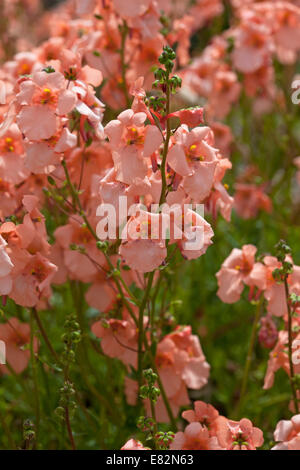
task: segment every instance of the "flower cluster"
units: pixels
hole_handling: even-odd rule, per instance
[[[194,404],[194,410],[187,410],[182,413],[182,417],[189,422],[184,430],[176,433],[170,446],[170,450],[255,450],[262,445],[264,440],[262,431],[258,428],[254,427],[250,420],[244,418],[239,421],[233,421],[219,415],[219,412],[211,405],[197,400]],[[121,450],[135,450],[133,449],[148,450],[142,447],[140,443],[132,442],[132,440],[126,443]],[[285,439],[288,440],[287,437],[283,438],[276,429],[275,434],[277,440]]]

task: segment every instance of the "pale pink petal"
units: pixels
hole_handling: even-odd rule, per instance
[[[37,140],[48,139],[53,136],[56,132],[56,118],[55,114],[52,110],[45,106],[39,105],[32,106],[25,106],[21,111],[17,117],[17,122],[21,130],[29,140]]]
[[[58,114],[61,115],[66,115],[72,111],[76,104],[77,100],[77,98],[74,92],[70,90],[64,90],[59,96],[57,107]]]
[[[141,15],[145,13],[149,7],[151,2],[151,0],[129,0],[131,1],[123,0],[113,0],[114,6],[117,13],[121,16],[125,18],[133,18]]]
[[[95,87],[97,87],[102,83],[103,77],[102,73],[101,71],[91,67],[88,65],[84,65],[86,66],[82,67],[82,72],[84,73],[85,77],[85,81]]]
[[[68,128],[64,128],[58,141],[54,149],[56,153],[57,152],[64,152],[76,146],[77,139],[76,136],[69,131]]]
[[[120,248],[120,253],[126,264],[132,268],[140,272],[150,272],[159,267],[165,259],[167,255],[167,249],[159,243],[151,240],[135,240],[122,244]],[[147,253],[147,256],[144,254]]]
[[[169,150],[167,158],[167,162],[172,169],[177,173],[182,176],[187,176],[193,174],[193,172],[189,166],[187,162],[186,156],[184,150],[182,146],[178,144],[176,144]]]
[[[148,125],[146,128],[144,146],[143,152],[143,156],[146,158],[150,157],[155,151],[159,148],[163,141],[162,135],[158,128],[155,126]]]
[[[195,202],[199,203],[209,196],[213,185],[214,179],[215,169],[217,164],[217,160],[212,162],[202,162],[199,166],[195,171],[193,175],[185,177],[182,184],[184,189],[187,193]]]

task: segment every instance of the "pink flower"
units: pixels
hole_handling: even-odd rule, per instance
[[[228,258],[224,261],[220,270],[216,275],[219,288],[217,294],[224,303],[234,303],[238,301],[243,290],[245,284],[250,285],[251,283],[250,275],[255,263],[255,255],[257,250],[255,246],[251,245],[244,245],[242,250],[234,248]]]
[[[127,441],[121,449],[122,450],[151,450],[148,448],[144,447],[142,443],[139,441],[134,440],[136,439],[131,439]]]
[[[180,407],[189,404],[189,399],[187,393],[187,388],[197,390],[206,385],[208,379],[210,366],[206,361],[197,336],[191,334],[191,327],[182,327],[178,326],[173,332],[163,338],[158,344],[155,359],[156,365],[172,410],[174,414],[178,413]],[[116,322],[116,333],[115,338],[116,342],[112,340],[114,335],[107,327],[105,332],[100,322],[96,323],[94,333],[100,330],[100,336],[107,338],[103,344],[105,349],[111,357],[119,357],[123,362],[127,363],[136,364],[137,348],[137,337],[135,325],[130,326],[130,323],[124,318],[125,322],[118,320],[109,320],[108,323],[112,322]],[[127,377],[125,383],[125,390],[128,402],[133,405],[136,404],[137,392],[137,382]],[[155,405],[157,420],[160,422],[168,422],[169,418],[163,401],[161,395]],[[147,409],[150,413],[150,405],[147,399],[146,404]],[[135,356],[135,363],[132,362]]]
[[[235,46],[232,55],[233,66],[239,71],[245,73],[251,73],[261,68],[268,59],[270,52],[270,46],[269,37],[270,31],[266,25],[257,21],[248,16],[247,20],[245,19],[237,30],[234,44]]]
[[[96,98],[93,88],[79,80],[68,81],[61,72],[50,72],[40,71],[34,73],[32,78],[23,79],[20,84],[20,92],[16,95],[16,100],[19,107],[20,111],[17,117],[17,123],[20,129],[27,138],[31,141],[46,141],[50,139],[55,140],[53,147],[56,145],[55,152],[61,152],[73,147],[75,143],[71,136],[65,133],[60,129],[66,125],[66,117],[72,110],[76,109],[81,116],[80,120],[82,137],[86,140],[88,139],[87,133],[84,129],[84,123],[87,121],[92,127],[97,138],[103,137],[103,128],[101,122],[103,115],[103,110],[104,106],[98,98]]]
[[[107,321],[98,321],[92,325],[92,332],[99,338],[101,338],[101,346],[104,353],[110,357],[120,359],[124,364],[136,367],[137,363],[137,331],[135,323],[125,311],[123,314],[123,319],[110,319]]]
[[[114,286],[109,283],[106,279],[104,275],[99,272],[97,276],[96,275],[91,285],[85,294],[85,298],[89,306],[94,308],[101,312],[106,312],[110,310],[113,306],[116,301],[116,296]]]
[[[116,10],[120,16],[124,17],[125,18],[134,18],[142,15],[146,12],[149,7],[151,3],[151,0],[131,0],[129,3],[124,0],[113,0],[113,3]]]
[[[258,215],[259,210],[263,210],[267,212],[271,212],[272,208],[272,202],[270,198],[264,193],[263,189],[255,185],[249,184],[240,184],[235,185],[236,192],[234,198],[235,208],[239,216],[245,219],[254,218]]]
[[[173,171],[177,173],[184,178],[182,183],[183,187],[189,196],[196,202],[202,202],[209,194],[213,185],[215,169],[218,163],[216,151],[208,142],[210,138],[210,129],[207,127],[196,127],[191,131],[183,124],[175,133],[173,139],[173,144],[168,153],[167,162]]]
[[[25,180],[29,176],[29,172],[25,167],[24,150],[22,140],[22,136],[16,124],[12,124],[4,135],[0,139],[0,149],[1,153],[0,158],[0,178],[9,183],[18,184]]]
[[[70,219],[68,224],[58,227],[55,231],[55,237],[58,244],[63,249],[63,262],[68,271],[69,277],[72,279],[82,280],[82,282],[92,282],[97,277],[99,270],[97,264],[101,266],[105,265],[105,259],[103,253],[97,249],[94,238],[88,228],[83,225],[83,221],[79,216],[75,216]],[[70,248],[71,245],[75,245],[84,248],[87,254],[86,255]]]
[[[184,432],[177,432],[173,441],[170,446],[170,450],[223,450],[219,445],[216,437],[211,437],[207,428],[199,423],[197,422],[192,422],[185,428]]]
[[[237,422],[228,419],[222,416],[217,419],[217,430],[216,434],[219,442],[222,447],[228,450],[256,450],[257,447],[261,447],[264,441],[262,431],[258,428],[254,427],[250,420],[244,418]]]
[[[232,142],[233,142],[233,136],[230,127],[220,122],[215,121],[210,123],[210,126],[214,134],[216,148],[217,147],[226,158],[230,155]]]
[[[28,347],[23,347],[29,345],[30,341],[30,326],[26,323],[21,323],[16,317],[12,317],[5,323],[0,323],[0,340],[5,341],[6,351],[6,360],[16,374],[19,374],[25,370],[30,360],[30,352]],[[0,374],[5,373],[10,374],[9,369],[4,365],[0,365]],[[33,343],[34,352],[38,352],[38,342],[37,338],[34,338]]]
[[[198,422],[208,428],[211,434],[213,429],[215,428],[215,423],[220,413],[211,405],[201,401],[194,401],[194,410],[187,410],[182,413],[182,417],[190,423],[194,422]]]
[[[209,98],[209,102],[207,106],[207,114],[219,119],[223,119],[230,111],[232,107],[233,103],[237,102],[239,98],[241,91],[241,86],[238,80],[237,74],[232,71],[224,69],[220,67],[220,69],[216,71],[212,85],[212,89]],[[222,106],[218,106],[220,102],[222,102]]]
[[[16,232],[20,239],[20,246],[31,254],[41,253],[47,255],[50,249],[50,246],[47,240],[47,235],[45,223],[45,218],[37,208],[39,201],[36,196],[25,195],[22,201],[24,206],[24,207],[27,212],[23,219],[23,223],[18,225],[16,228]]]
[[[129,109],[119,114],[117,121],[113,120],[108,123],[105,128],[105,133],[109,138],[113,154],[114,165],[117,173],[117,180],[124,183],[129,184],[134,183],[135,179],[139,178],[143,179],[147,175],[148,165],[147,159],[160,147],[163,140],[160,132],[157,127],[152,125],[146,126],[144,125],[147,115],[143,112],[134,113],[134,110]]]
[[[122,243],[119,252],[125,262],[129,266],[133,269],[143,273],[151,272],[157,268],[162,264],[165,259],[167,255],[167,251],[164,243],[162,242],[150,240],[130,240]],[[147,257],[145,257],[145,253],[147,253]]]
[[[57,269],[57,267],[39,253],[29,257],[27,264],[23,267],[22,271],[14,276],[12,289],[9,295],[17,304],[26,307],[30,307],[39,306],[44,300],[49,298],[51,294],[51,285],[52,279]]]
[[[26,148],[25,167],[33,173],[38,174],[45,173],[47,174],[53,172],[58,164],[60,163],[63,153],[75,147],[76,143],[76,136],[70,132],[67,128],[63,128],[49,139],[47,139],[43,142],[37,142],[27,143]]]
[[[193,389],[200,389],[206,384],[208,379],[210,366],[206,361],[197,336],[191,334],[191,327],[182,327],[178,326],[172,333],[164,337],[157,347],[157,351],[155,359],[158,370],[167,395],[171,403],[176,404],[180,396],[185,397],[182,394],[187,387]],[[164,414],[161,415],[162,411],[159,405],[157,409],[158,420],[163,420]]]
[[[250,275],[250,284],[256,285],[260,290],[264,290],[264,294],[265,298],[268,302],[267,309],[270,314],[277,316],[284,316],[287,312],[287,306],[285,290],[283,284],[278,284],[273,276],[273,271],[276,269],[281,267],[281,263],[274,257],[269,256],[265,256],[262,263],[255,263],[252,271]],[[293,265],[293,273],[289,275],[287,279],[290,293],[294,293],[298,295],[300,292],[300,286],[299,281],[300,277],[300,267]]]
[[[12,285],[12,280],[10,275],[13,268],[13,264],[8,254],[7,253],[6,248],[7,244],[3,237],[0,234],[0,295],[7,295],[11,291]]]
[[[288,354],[288,331],[283,331],[279,331],[277,344],[274,349],[270,352],[269,357],[266,374],[264,381],[264,389],[266,390],[272,387],[274,383],[275,373],[281,368],[290,376],[290,370]],[[300,374],[300,365],[295,364],[294,367],[295,374]],[[293,339],[298,340],[300,339],[300,333]]]
[[[17,122],[21,130],[29,140],[37,141],[50,138],[57,133],[58,127],[58,121],[57,116],[64,116],[73,110],[77,101],[76,94],[71,91],[66,89],[67,82],[62,74],[58,72],[49,73],[43,72],[34,72],[32,79],[23,80],[20,84],[20,91],[17,97],[17,102],[21,108],[20,112],[17,118]]]
[[[270,349],[274,347],[277,341],[278,337],[278,332],[276,326],[276,325],[272,319],[271,315],[266,315],[265,317],[261,319],[261,327],[259,331],[258,337],[261,344],[265,347]]]
[[[165,244],[166,234],[162,233],[163,227],[163,223],[164,214],[150,213],[143,210],[139,210],[138,215],[131,217],[124,228],[122,235],[122,243],[119,252],[126,264],[136,271],[143,272],[150,272],[159,267],[163,262],[167,256],[167,252]],[[147,252],[147,257],[144,256]]]
[[[199,107],[200,108],[195,108],[185,109],[171,113],[168,117],[176,117],[180,119],[181,124],[186,124],[188,127],[193,128],[199,126],[199,125],[204,123],[203,115],[204,109]]]
[[[203,255],[206,251],[209,246],[213,243],[211,239],[215,235],[209,223],[202,217],[194,211],[188,209],[182,218],[181,222],[182,226],[182,239],[178,243],[179,248],[183,256],[188,260],[195,259]]]
[[[279,443],[274,446],[271,450],[300,450],[300,414],[299,414],[292,417],[291,420],[283,420],[279,421],[276,427],[274,434],[274,440]]]

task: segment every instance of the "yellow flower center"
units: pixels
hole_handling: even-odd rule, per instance
[[[41,104],[46,104],[50,103],[55,102],[55,96],[49,88],[44,88],[41,93]]]
[[[5,150],[8,152],[13,152],[14,150],[13,139],[11,137],[7,137],[6,139],[5,137]]]
[[[193,161],[202,161],[204,160],[204,156],[198,154],[199,150],[198,151],[198,146],[195,144],[193,144],[189,146],[185,153],[188,160],[192,162]]]

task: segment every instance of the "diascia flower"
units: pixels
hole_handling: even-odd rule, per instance
[[[253,73],[262,67],[267,60],[270,54],[270,29],[264,24],[259,22],[255,16],[248,15],[241,24],[235,33],[235,46],[232,55],[233,66],[239,71],[245,73]]]
[[[170,447],[171,450],[223,450],[218,441],[216,434],[216,425],[219,414],[217,410],[212,405],[199,401],[194,401],[194,410],[187,410],[182,413],[182,417],[190,423],[185,429],[184,432],[179,432],[175,434],[175,438]]]
[[[269,314],[267,315],[261,319],[261,328],[260,328],[258,337],[261,344],[265,347],[270,349],[274,347],[278,339],[278,332],[276,326],[276,325],[272,319],[272,316]]]
[[[71,112],[75,106],[76,102],[76,94],[66,88],[67,82],[62,74],[58,72],[49,73],[42,71],[33,73],[32,79],[23,79],[20,84],[20,91],[17,96],[17,102],[21,109],[17,118],[17,123],[24,135],[30,140],[37,141],[49,139],[57,134],[59,121],[57,116],[64,116]]]
[[[179,407],[190,403],[187,393],[187,388],[197,390],[201,388],[207,383],[210,367],[205,358],[198,337],[192,334],[189,326],[182,327],[178,326],[173,332],[163,338],[158,344],[155,361],[169,401],[174,413],[178,413]],[[92,330],[95,335],[100,338],[103,352],[109,356],[118,358],[127,365],[131,364],[135,368],[137,364],[137,334],[136,325],[125,310],[122,319],[111,319],[94,323]],[[126,377],[125,384],[125,389],[128,402],[133,405],[137,402],[137,382]],[[168,422],[169,420],[161,395],[156,403],[156,411],[157,419],[161,422]],[[147,400],[146,405],[149,412],[150,406]],[[144,317],[145,327],[148,319]]]
[[[70,219],[68,224],[58,227],[55,231],[56,244],[61,248],[63,255],[63,264],[67,269],[70,279],[76,279],[85,282],[89,282],[93,281],[98,272],[97,263],[102,267],[105,263],[105,259],[103,253],[96,247],[94,238],[89,230],[83,223],[82,217],[75,216]],[[72,250],[72,244],[83,248],[86,252],[87,256],[77,250]]]
[[[278,370],[282,368],[290,376],[290,369],[288,353],[288,332],[283,330],[278,333],[278,340],[274,348],[270,353],[268,362],[267,369],[264,381],[264,390],[270,389],[274,383],[275,374]],[[300,374],[300,365],[295,363],[294,368],[295,374]],[[298,333],[294,339],[300,341],[300,334]]]
[[[199,422],[192,422],[185,428],[184,432],[177,432],[173,441],[170,446],[170,450],[222,450],[222,447],[219,445],[217,437],[210,435],[209,431],[206,426],[202,426]]]
[[[15,373],[19,374],[25,370],[30,360],[30,352],[29,348],[30,338],[30,326],[26,323],[20,322],[16,317],[12,317],[5,323],[0,323],[0,340],[4,341],[6,346],[6,361]],[[0,365],[0,374],[5,373],[10,374],[10,371],[6,365]],[[36,337],[33,338],[33,346],[34,352],[38,352],[38,341]]]
[[[291,420],[283,420],[279,421],[276,427],[274,434],[274,440],[278,443],[270,450],[300,450],[300,414],[299,414],[292,417]]]
[[[211,405],[201,401],[194,401],[194,410],[187,410],[182,413],[182,417],[190,423],[197,422],[201,423],[201,424],[206,426],[210,431],[210,433],[214,432],[216,420],[219,416],[219,412]]]
[[[25,167],[25,159],[24,150],[21,133],[16,124],[14,122],[9,128],[5,134],[0,139],[0,176],[1,180],[9,183],[18,184],[25,180],[29,175],[29,171]]]
[[[32,78],[21,78],[19,86],[20,90],[16,97],[16,104],[19,111],[17,117],[17,124],[27,140],[27,152],[25,162],[28,169],[35,173],[50,173],[60,161],[62,153],[67,151],[76,145],[76,136],[71,133],[68,128],[68,115],[74,110],[80,114],[80,130],[83,140],[88,141],[91,131],[98,139],[103,137],[102,119],[104,106],[96,96],[92,87],[79,80],[67,80],[64,75],[51,69],[50,71],[41,71],[33,73]],[[85,129],[85,122],[90,126],[90,131]]]
[[[131,439],[127,441],[121,449],[122,450],[151,450],[148,448],[144,447],[142,443],[141,442],[134,439]]]
[[[167,255],[167,251],[165,241],[167,236],[162,234],[163,220],[164,214],[156,214],[141,210],[137,216],[131,217],[124,228],[122,235],[123,240],[119,251],[122,258],[128,266],[140,272],[150,272],[159,267],[163,262]],[[147,256],[145,259],[145,252],[147,252]]]
[[[278,317],[287,314],[287,302],[284,285],[278,284],[272,275],[274,270],[281,267],[281,263],[274,257],[270,256],[265,256],[262,263],[256,263],[250,276],[253,282],[259,289],[264,291],[264,298],[268,301],[267,308],[268,312]],[[299,295],[300,291],[300,286],[299,282],[300,278],[300,270],[299,266],[293,265],[293,272],[288,276],[287,280],[289,287],[289,292]]]
[[[221,446],[222,447],[227,450],[256,450],[257,447],[261,447],[264,441],[262,431],[258,428],[253,426],[250,420],[244,418],[239,421],[235,421],[229,420],[221,415],[217,420],[217,428],[216,435]]]
[[[255,246],[251,245],[244,245],[242,250],[234,248],[228,258],[224,261],[220,270],[216,275],[219,288],[217,294],[224,303],[234,303],[238,301],[244,288],[244,284],[250,285],[254,283],[250,280],[250,275],[255,263],[255,255],[257,250]]]
[[[131,108],[119,114],[118,119],[110,121],[105,128],[105,134],[109,137],[115,168],[117,174],[116,179],[121,182],[128,184],[134,183],[135,179],[139,178],[143,179],[147,175],[148,169],[148,158],[159,148],[163,141],[162,135],[157,127],[153,125],[144,126],[147,115],[143,112],[135,113]]]
[[[281,317],[287,314],[287,302],[284,285],[277,282],[273,275],[274,270],[281,267],[281,263],[274,256],[265,256],[262,262],[255,262],[255,256],[257,249],[252,245],[244,245],[242,250],[234,248],[229,256],[224,262],[220,270],[216,275],[218,282],[218,295],[223,302],[230,303],[234,303],[238,301],[245,285],[250,286],[249,297],[250,301],[255,294],[256,301],[262,293],[267,301],[267,309],[270,314]],[[299,296],[300,290],[300,270],[299,266],[293,265],[293,272],[287,276],[287,280],[290,294],[293,293]],[[288,261],[292,263],[292,261],[289,257]]]
[[[25,215],[22,223],[16,226],[10,222],[6,222],[0,226],[0,233],[7,243],[7,252],[12,261],[13,267],[11,271],[12,286],[9,294],[12,299],[18,304],[26,307],[41,306],[45,300],[50,297],[51,291],[50,285],[57,268],[55,265],[51,263],[47,257],[50,250],[50,246],[47,241],[47,236],[44,218],[37,208],[38,200],[35,196],[24,196],[23,201],[24,207],[27,212]]]
[[[213,186],[215,169],[218,163],[216,151],[208,142],[211,137],[210,135],[211,131],[209,127],[195,127],[193,130],[189,131],[187,126],[181,125],[177,130],[173,138],[173,144],[168,153],[167,162],[174,172],[180,175],[183,179],[182,185],[186,192],[195,202],[200,203],[208,196]]]
[[[10,274],[12,270],[13,266],[13,264],[10,259],[6,251],[6,248],[7,244],[3,237],[0,234],[0,295],[7,295],[11,291],[12,285],[12,280]]]
[[[267,212],[271,212],[272,208],[272,202],[270,198],[265,193],[262,187],[257,186],[253,184],[244,184],[240,183],[235,185],[236,192],[234,198],[234,205],[237,212],[239,216],[246,219],[255,218],[260,210],[263,210]]]
[[[206,361],[197,335],[192,335],[191,326],[182,327],[178,326],[173,333],[166,336],[159,344],[157,349],[156,362],[161,372],[161,377],[167,388],[170,394],[174,393],[178,387],[182,378],[188,388],[195,389],[200,389],[207,383],[210,367]],[[173,381],[172,386],[170,381]]]
[[[133,0],[130,2],[126,2],[126,0],[113,0],[113,3],[116,10],[120,16],[124,17],[125,18],[133,18],[144,14],[147,10],[152,2],[152,0]]]
[[[186,109],[178,111],[172,113],[167,117],[178,117],[181,123],[186,125],[190,128],[193,128],[199,126],[199,125],[204,123],[203,114],[204,110],[200,107],[196,107],[194,108]]]
[[[168,398],[172,409],[173,413],[177,414],[180,406],[189,404],[189,399],[187,393],[187,388],[195,390],[200,389],[206,385],[208,379],[210,367],[205,358],[198,337],[191,332],[191,327],[187,326],[178,326],[172,333],[164,337],[158,345],[155,361]],[[163,422],[168,422],[169,418],[167,413],[161,395],[156,403],[156,413],[158,421]],[[150,404],[146,402],[147,408],[150,414]]]
[[[208,247],[212,244],[212,240],[211,240],[214,235],[214,233],[210,225],[201,215],[194,211],[189,209],[183,214],[182,218],[180,228],[182,228],[182,237],[177,243],[183,257],[190,260],[195,259],[203,255],[206,251]]]

